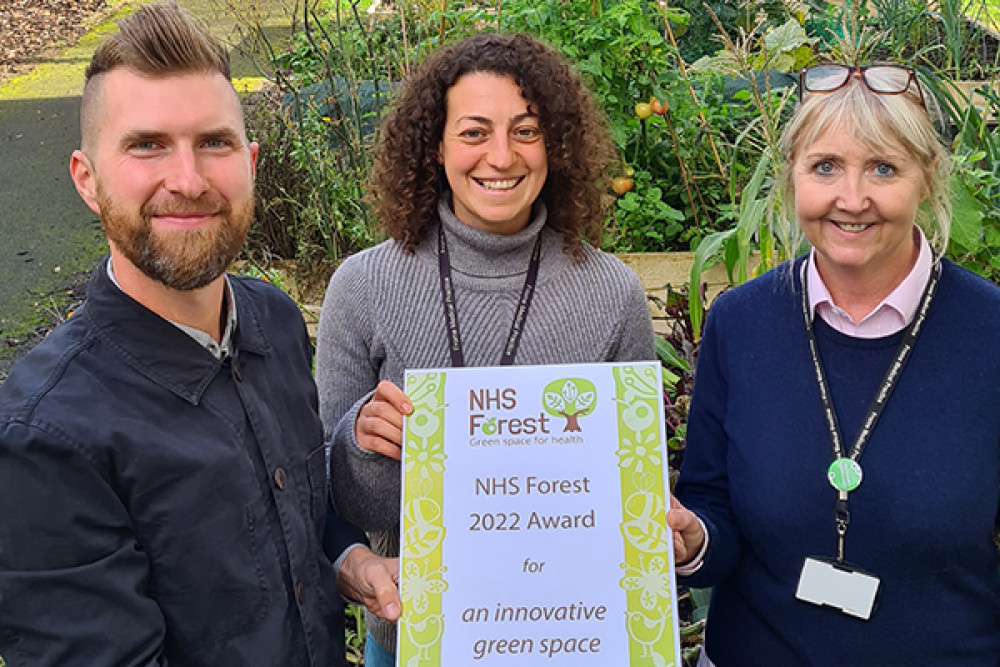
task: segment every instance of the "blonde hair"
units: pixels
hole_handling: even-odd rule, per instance
[[[834,128],[849,128],[855,138],[873,151],[880,152],[901,149],[919,164],[923,172],[931,216],[919,211],[917,220],[935,251],[942,254],[946,249],[950,231],[952,210],[950,193],[951,159],[936,130],[931,114],[940,114],[935,99],[927,92],[922,91],[914,78],[906,92],[899,94],[883,94],[872,92],[859,76],[853,75],[845,86],[835,91],[808,93],[783,131],[780,146],[784,161],[777,182],[787,217],[794,221],[794,213],[791,209],[794,199],[793,164],[797,156],[821,136]]]

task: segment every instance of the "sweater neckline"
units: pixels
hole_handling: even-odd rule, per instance
[[[905,329],[883,336],[871,338],[854,337],[835,328],[820,317],[816,317],[813,321],[814,329],[818,338],[844,347],[860,349],[875,349],[898,346],[905,334]],[[802,262],[806,259],[806,254],[794,260],[793,266],[793,279],[795,287],[796,296],[800,298],[802,287],[801,274]],[[948,259],[941,257],[942,267],[942,272],[938,289],[938,293],[931,305],[931,311],[934,311],[934,303],[940,299],[949,275]],[[802,317],[800,308],[799,313],[800,322]]]
[[[453,272],[473,278],[500,278],[525,275],[535,241],[544,229],[547,217],[545,205],[539,201],[533,207],[531,220],[525,228],[512,235],[495,234],[472,227],[460,221],[453,213],[450,204],[451,198],[450,194],[441,197],[438,206],[438,220],[444,230],[448,244],[450,264]],[[543,241],[542,256],[546,254],[548,242]],[[430,238],[434,237],[437,231],[431,230]]]

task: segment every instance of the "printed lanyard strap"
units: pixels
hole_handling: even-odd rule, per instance
[[[438,226],[438,249],[440,282],[452,367],[458,368],[465,366],[453,285],[448,247],[442,225]],[[499,364],[503,366],[512,365],[523,331],[524,323],[534,295],[541,252],[541,232],[539,232],[532,253],[524,283],[507,340]]]
[[[858,432],[850,451],[846,456],[852,463],[857,464],[875,426],[896,386],[927,316],[928,311],[941,274],[941,263],[934,259],[932,270],[924,289],[916,314],[906,330],[897,353],[868,409],[867,415]],[[803,264],[802,285],[802,306],[809,346],[824,412],[833,448],[833,457],[835,462],[845,457],[841,434],[829,387],[820,357],[809,308],[807,258]],[[843,562],[843,544],[850,518],[848,506],[848,490],[838,488],[838,496],[835,507],[836,526],[839,538],[838,549],[838,560]]]

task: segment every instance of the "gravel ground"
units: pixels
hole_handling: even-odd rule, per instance
[[[0,82],[28,72],[56,49],[74,44],[82,34],[110,11],[106,0],[0,0]]]

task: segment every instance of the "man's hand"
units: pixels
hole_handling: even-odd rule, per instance
[[[398,582],[399,559],[379,557],[364,546],[358,546],[351,550],[340,566],[338,578],[338,587],[341,594],[347,598],[363,604],[368,610],[384,620],[395,622],[399,618],[401,611],[401,600],[397,586]]]
[[[413,408],[408,398],[400,388],[390,381],[382,381],[378,385],[370,401],[361,408],[355,421],[355,438],[361,448],[377,452],[394,459],[401,460],[402,433],[403,416],[413,413]]]
[[[679,565],[685,564],[696,556],[700,551],[705,539],[705,535],[701,523],[693,512],[687,509],[671,494],[670,499],[670,509],[667,514],[667,523],[673,531],[675,562]]]

